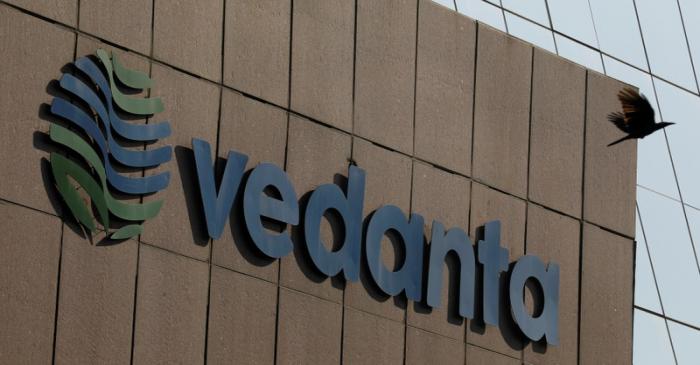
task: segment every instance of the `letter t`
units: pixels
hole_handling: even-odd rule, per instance
[[[507,248],[500,247],[500,221],[492,221],[485,224],[484,240],[479,241],[478,246],[478,260],[483,266],[483,318],[485,323],[492,325],[497,326],[499,322],[499,290],[500,292],[499,282],[500,274],[508,269],[509,253]]]

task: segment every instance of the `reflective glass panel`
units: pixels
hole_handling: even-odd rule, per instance
[[[559,55],[569,59],[584,66],[604,74],[600,52],[573,41],[567,38],[557,34],[555,34],[555,40]]]
[[[595,31],[588,0],[547,0],[554,29],[569,36],[593,47],[598,48]]]
[[[636,231],[635,237],[637,242],[636,253],[635,278],[635,296],[634,301],[635,305],[660,313],[662,312],[656,287],[645,241],[638,214],[637,218]]]
[[[691,90],[697,90],[687,47],[676,0],[636,0],[640,20],[650,64],[650,68],[652,73]]]
[[[649,365],[674,364],[675,362],[664,319],[637,309],[634,309],[634,334],[633,363],[636,365]]]
[[[545,0],[531,0],[527,1],[519,0],[502,0],[503,7],[512,11],[546,27],[550,27],[549,19],[545,2]]]
[[[681,204],[676,201],[644,189],[638,189],[637,194],[639,208],[649,250],[666,316],[700,326],[700,278]]]
[[[522,39],[544,49],[556,54],[553,35],[551,31],[534,23],[512,14],[506,12],[506,21],[508,26],[508,30],[510,34]]]
[[[691,56],[694,64],[696,76],[700,75],[700,1],[696,0],[679,0],[680,3],[687,37],[689,43]]]
[[[457,10],[455,8],[455,4],[453,0],[431,0],[434,2],[442,5],[453,10]]]
[[[655,110],[659,111],[656,101],[654,87],[651,77],[649,74],[617,60],[604,54],[603,55],[603,59],[605,66],[607,75],[632,85],[637,86],[644,95],[648,98]]]
[[[637,183],[651,189],[680,200],[666,141],[663,133],[655,133],[646,137],[638,143],[637,162]],[[615,78],[639,88],[641,93],[645,95],[657,112],[658,120],[658,111],[653,84],[650,75],[607,56],[603,55],[607,75]]]
[[[691,233],[695,247],[695,254],[700,262],[700,210],[694,207],[686,205],[686,215],[688,219],[688,223],[690,227]]]
[[[470,17],[487,24],[504,32],[506,31],[505,23],[502,9],[495,6],[482,0],[456,0],[457,11]]]
[[[698,149],[700,137],[700,97],[687,92],[667,83],[657,79],[655,82],[659,100],[661,114],[664,120],[678,123],[665,129],[667,134],[670,148],[683,200],[692,206],[700,207],[700,162]]]
[[[643,69],[648,70],[642,39],[634,7],[632,0],[618,0],[614,1],[606,0],[590,0],[590,4],[594,19],[601,51],[612,55],[624,61]]]
[[[679,365],[694,365],[700,363],[700,331],[671,321],[668,322],[668,323],[672,341],[678,362]]]
[[[675,364],[671,347],[671,342],[668,338],[668,333],[664,319],[660,317],[635,309],[634,312],[634,340],[633,361],[634,365],[648,365]]]

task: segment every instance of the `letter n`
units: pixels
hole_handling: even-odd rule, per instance
[[[450,251],[454,251],[458,255],[460,263],[459,290],[459,312],[460,316],[471,319],[474,315],[475,268],[475,258],[473,248],[471,241],[465,232],[458,228],[452,228],[445,233],[445,229],[441,223],[437,221],[433,221],[432,228],[432,234],[429,257],[429,266],[427,290],[427,304],[431,307],[435,308],[440,306],[444,263],[445,257]]]

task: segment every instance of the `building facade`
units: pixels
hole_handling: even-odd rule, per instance
[[[616,95],[626,84],[519,39],[432,1],[144,1],[74,1],[0,1],[0,107],[1,111],[0,208],[4,253],[0,258],[0,363],[265,363],[621,364],[633,362],[633,337],[638,338],[639,313],[654,316],[653,309],[641,306],[634,273],[649,258],[635,249],[635,200],[644,216],[638,185],[636,141],[605,147],[621,135],[605,117],[620,108]],[[426,304],[427,270],[424,264],[420,300],[387,294],[370,264],[364,239],[358,281],[324,274],[308,249],[309,234],[295,222],[285,226],[258,222],[293,243],[292,251],[277,260],[262,254],[248,222],[245,192],[259,166],[279,166],[293,186],[302,210],[307,209],[313,190],[331,182],[349,195],[353,167],[364,170],[363,236],[381,206],[392,205],[423,218],[420,261],[427,262],[438,220],[446,229],[458,227],[468,234],[479,255],[491,221],[500,221],[500,245],[507,250],[508,266],[496,277],[499,290],[495,307],[484,305],[487,274],[479,263],[474,275],[475,315],[465,318],[460,312],[464,257],[446,255],[439,306]],[[547,309],[546,286],[530,283],[524,291],[507,292],[512,274],[526,254],[559,266],[557,344],[530,340],[513,315],[519,294],[534,318]],[[240,154],[247,155],[246,169],[220,236],[214,238],[198,151],[193,138],[208,142],[217,182],[226,179],[229,164]],[[90,128],[67,123],[82,112],[96,120],[122,121],[165,138],[112,138],[109,124],[100,131],[109,137],[101,171],[88,156],[75,140],[60,138]],[[102,179],[104,192],[118,190],[105,203],[117,223],[135,215],[145,222],[133,230],[125,223],[117,229],[128,239],[110,239],[87,226],[68,197],[75,195],[103,219],[98,196],[80,179]],[[396,229],[381,237],[381,265],[397,273],[412,256],[405,236],[397,238]],[[339,252],[349,229],[337,230],[339,218],[331,214],[319,224],[325,251]],[[159,167],[120,164],[119,146],[145,157],[147,151],[170,151]],[[170,176],[164,189],[119,188],[118,175],[139,182],[154,176]],[[155,206],[162,200],[157,216],[138,209],[122,213],[112,206]],[[65,165],[87,170],[62,174],[55,156],[67,156]],[[104,76],[109,85],[81,89],[75,86]],[[95,78],[90,64],[113,68]],[[509,8],[473,2],[503,15]],[[484,324],[485,312],[497,315],[498,325]],[[86,137],[86,146],[100,151],[100,140]],[[57,99],[69,101],[63,107],[77,112],[61,114]],[[80,188],[61,190],[62,182],[79,183]],[[161,121],[167,121],[168,133],[157,133]],[[267,193],[284,200],[284,189]],[[114,134],[129,135],[113,123]],[[97,51],[111,55],[111,63]]]
[[[629,0],[617,1],[585,0],[491,1],[438,1],[444,5],[590,68],[636,86],[650,99],[659,120],[677,122],[673,128],[647,138],[639,144],[637,186],[637,221],[636,236],[638,242],[635,289],[635,364],[695,364],[700,353],[700,318],[696,309],[700,303],[700,270],[698,246],[700,218],[698,199],[699,166],[695,157],[695,141],[700,132],[697,116],[700,111],[700,96],[698,92],[698,76],[700,69],[700,9],[697,2],[686,0]]]

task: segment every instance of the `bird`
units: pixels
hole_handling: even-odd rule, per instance
[[[646,97],[635,90],[631,88],[624,88],[619,91],[617,96],[622,106],[623,111],[610,113],[607,119],[628,135],[607,145],[609,147],[629,139],[640,139],[645,137],[658,130],[659,130],[676,123],[668,122],[655,123],[655,113],[653,108]]]

